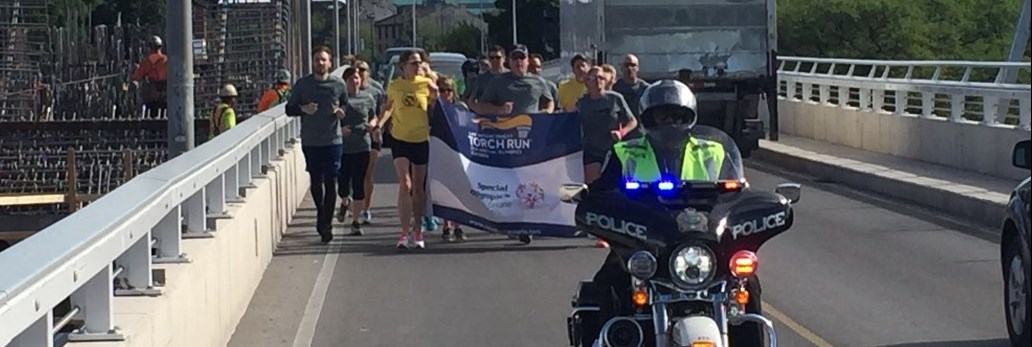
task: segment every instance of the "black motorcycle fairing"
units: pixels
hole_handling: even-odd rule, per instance
[[[721,252],[735,252],[741,250],[757,251],[765,242],[791,228],[794,222],[794,212],[789,201],[776,193],[763,191],[747,191],[739,194],[736,199],[717,205],[711,213],[711,219],[719,220],[724,219],[724,225],[719,236]]]
[[[575,217],[577,225],[589,233],[606,240],[613,246],[635,249],[648,249],[656,251],[681,238],[675,220],[669,216],[669,211],[654,198],[630,198],[617,189],[613,191],[598,191],[585,194],[575,210]]]

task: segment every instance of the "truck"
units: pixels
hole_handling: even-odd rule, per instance
[[[698,123],[722,129],[734,138],[746,158],[759,146],[759,140],[768,134],[758,108],[760,102],[765,99],[770,122],[769,139],[777,141],[777,57],[776,0],[560,0],[560,23],[561,59],[568,62],[576,53],[595,60],[596,64],[611,64],[618,67],[627,53],[639,57],[639,77],[650,83],[662,79],[677,79],[690,87],[698,99]],[[564,63],[563,72],[569,72],[569,65]]]

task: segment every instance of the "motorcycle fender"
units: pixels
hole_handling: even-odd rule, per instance
[[[712,318],[703,316],[695,316],[681,319],[674,323],[671,333],[674,346],[683,347],[687,347],[692,346],[692,343],[699,342],[711,342],[716,347],[724,347],[722,336],[716,322]]]

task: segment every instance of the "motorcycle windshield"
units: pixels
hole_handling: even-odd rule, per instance
[[[741,154],[734,140],[722,130],[710,126],[698,125],[690,129],[686,129],[669,126],[659,126],[647,130],[650,143],[653,147],[660,165],[660,170],[668,177],[678,177],[685,182],[698,182],[741,181],[745,179]],[[686,155],[687,141],[695,141],[690,154]],[[685,160],[691,160],[687,165]]]

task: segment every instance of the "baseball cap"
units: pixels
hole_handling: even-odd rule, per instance
[[[518,56],[527,57],[529,54],[528,50],[526,46],[522,44],[516,44],[513,49],[509,52],[509,56]]]

